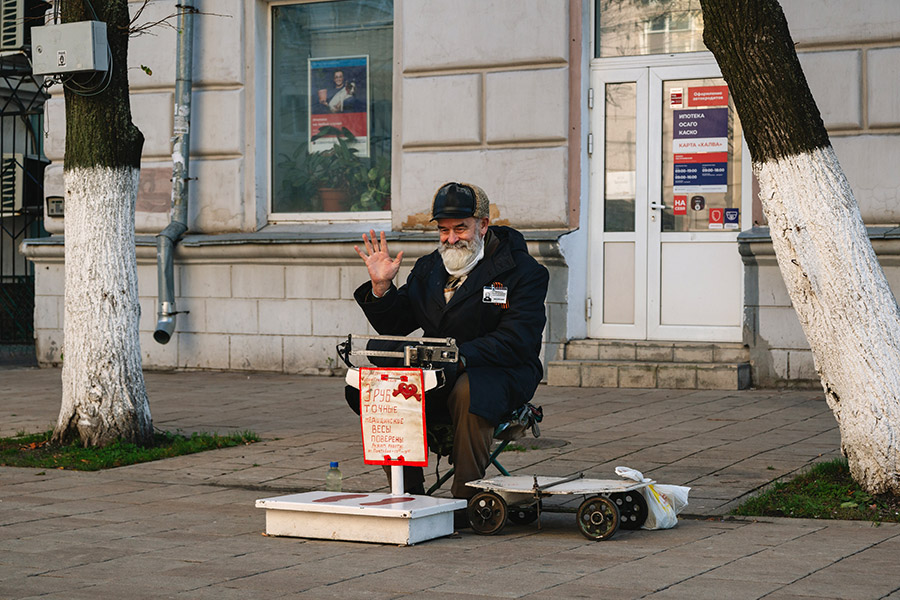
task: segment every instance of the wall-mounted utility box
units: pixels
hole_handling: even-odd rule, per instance
[[[45,200],[46,205],[44,215],[48,217],[53,217],[64,218],[64,207],[65,199],[61,196],[48,196]]]
[[[52,75],[99,71],[104,72],[109,69],[109,58],[107,42],[107,24],[99,21],[83,21],[78,22],[37,27],[31,28],[32,44],[32,56],[33,74],[38,75]]]

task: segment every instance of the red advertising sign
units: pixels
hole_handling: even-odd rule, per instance
[[[674,155],[674,162],[678,164],[707,163],[727,163],[727,152],[709,152],[707,153],[678,153]]]
[[[673,211],[675,215],[687,215],[687,195],[675,195],[673,205]]]
[[[698,107],[728,106],[728,86],[702,86],[700,87],[692,87],[688,89],[687,106],[691,108]]]
[[[709,218],[709,229],[722,229],[724,226],[724,208],[709,208],[708,212]]]

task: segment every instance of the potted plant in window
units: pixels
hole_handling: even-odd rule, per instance
[[[290,154],[282,153],[279,168],[281,175],[281,183],[278,193],[279,202],[285,212],[310,212],[320,210],[318,194],[318,189],[324,167],[324,161],[319,154],[313,154],[307,155],[307,143],[302,143]]]
[[[375,166],[364,173],[364,184],[366,188],[361,194],[358,201],[351,206],[350,211],[380,211],[389,208],[391,188],[391,163],[386,157],[379,157],[376,162]]]
[[[357,155],[357,149],[351,146],[357,139],[347,128],[338,129],[332,126],[325,126],[311,139],[315,140],[327,136],[335,136],[336,144],[323,152],[311,154],[308,158],[313,160],[315,168],[309,173],[315,180],[323,211],[330,212],[346,211],[350,208],[351,198],[358,198],[364,186],[365,171],[361,160]]]

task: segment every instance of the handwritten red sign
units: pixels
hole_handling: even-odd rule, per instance
[[[421,369],[405,368],[360,368],[360,412],[364,459],[365,464],[427,466],[428,458],[425,431],[425,419],[424,376]]]

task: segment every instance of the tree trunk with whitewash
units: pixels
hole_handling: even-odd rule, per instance
[[[62,22],[95,20],[106,21],[111,60],[109,85],[93,90],[89,89],[102,77],[76,76],[66,84],[66,152],[63,172],[66,190],[65,241],[65,289],[62,404],[53,437],[57,441],[79,440],[86,445],[104,445],[119,439],[144,444],[152,440],[152,420],[141,367],[138,294],[134,228],[135,210],[143,136],[131,121],[127,76],[127,50],[129,21],[127,0],[94,0],[90,3],[68,2],[62,4]]]
[[[871,493],[900,493],[900,448],[900,311],[870,242],[857,204],[837,159],[799,63],[783,12],[777,0],[701,0],[704,17],[704,41],[714,54],[731,91],[743,127],[778,263],[792,302],[809,343],[827,400],[839,424],[843,450],[855,480]]]

